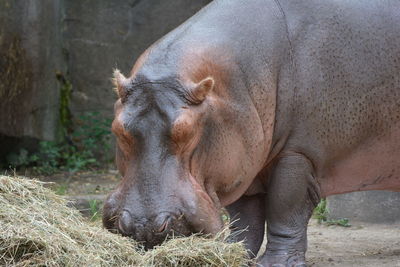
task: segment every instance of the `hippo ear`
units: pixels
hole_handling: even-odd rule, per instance
[[[113,79],[114,89],[118,95],[119,98],[123,99],[126,96],[128,85],[129,87],[130,79],[125,78],[123,74],[117,69],[115,69],[113,75]]]
[[[193,100],[195,104],[199,104],[203,102],[209,93],[209,92],[213,90],[215,83],[213,78],[209,77],[204,79],[203,80],[196,84],[195,83],[193,87],[190,91],[190,96],[192,100]]]

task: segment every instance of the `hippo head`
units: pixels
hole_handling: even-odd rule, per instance
[[[117,91],[119,98],[115,105],[115,118],[112,125],[112,129],[117,141],[116,154],[116,164],[123,178],[118,186],[108,197],[104,206],[103,224],[107,229],[114,230],[144,243],[145,247],[150,248],[163,242],[168,235],[188,235],[194,232],[198,233],[213,234],[219,231],[223,225],[221,218],[221,207],[238,198],[246,189],[251,181],[248,177],[254,177],[258,162],[252,158],[264,149],[261,144],[262,136],[262,129],[253,127],[251,136],[246,134],[250,126],[245,124],[252,118],[244,108],[238,108],[237,104],[224,100],[221,76],[205,75],[188,79],[173,77],[158,79],[150,79],[141,72],[132,72],[131,78],[126,78],[117,71],[115,77]]]

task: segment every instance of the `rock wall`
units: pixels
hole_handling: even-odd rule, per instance
[[[57,112],[59,92],[58,83],[55,77],[55,71],[64,69],[61,51],[62,35],[60,29],[61,4],[59,0],[28,1],[22,0],[0,0],[0,131],[1,135],[16,137],[29,137],[41,139],[53,139],[57,126]]]
[[[70,77],[73,87],[71,110],[74,116],[88,110],[97,110],[110,117],[115,97],[110,80],[113,68],[119,68],[125,74],[129,73],[137,57],[151,44],[176,27],[210,1],[206,0],[172,0],[167,1],[163,0],[117,0],[109,1],[88,0],[84,1],[65,1],[65,10],[64,25],[66,45],[68,53],[68,66]]]
[[[0,0],[0,144],[3,148],[0,152],[0,162],[4,155],[23,146],[29,146],[37,140],[53,140],[60,136],[60,91],[62,84],[55,78],[57,73],[70,81],[72,85],[72,93],[69,107],[73,116],[77,117],[84,111],[99,111],[106,117],[112,117],[113,105],[115,98],[110,80],[113,68],[119,67],[123,72],[128,73],[136,58],[151,44],[191,16],[211,0],[112,0]]]
[[[38,140],[53,140],[56,136],[58,125],[59,84],[55,76],[56,71],[65,71],[66,67],[63,63],[63,56],[61,52],[62,41],[61,22],[61,0],[28,1],[24,0],[0,0],[0,140],[0,163],[4,161],[7,154],[18,150],[22,147],[34,147]]]

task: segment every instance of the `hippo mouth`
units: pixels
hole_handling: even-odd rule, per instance
[[[124,186],[118,187],[116,191],[111,194],[106,201],[104,206],[103,223],[106,228],[113,232],[117,232],[125,236],[132,238],[142,244],[145,249],[150,249],[162,243],[169,238],[179,236],[188,236],[194,233],[214,235],[220,231],[223,226],[218,199],[216,201],[207,193],[212,190],[205,190],[190,174],[188,179],[184,180],[180,183],[179,190],[175,189],[169,194],[174,196],[166,201],[160,201],[156,204],[149,206],[152,208],[145,208],[147,203],[140,198],[140,193],[137,192],[137,188],[132,188],[130,193],[120,189]]]
[[[167,240],[176,237],[181,237],[188,236],[194,233],[194,230],[190,226],[190,225],[183,215],[179,215],[181,216],[175,217],[170,216],[165,221],[159,228],[152,232],[145,232],[144,235],[146,236],[128,235],[124,235],[136,240],[145,250],[149,250],[161,244]],[[142,241],[138,241],[139,240],[144,240]]]
[[[122,211],[113,216],[105,213],[103,217],[103,224],[106,229],[113,233],[120,234],[123,236],[128,237],[133,239],[146,250],[151,249],[169,239],[175,237],[179,237],[188,236],[196,232],[195,230],[185,216],[183,212],[171,213],[173,212],[162,212],[152,221],[154,221],[153,225],[149,225],[147,219],[137,220],[133,221],[134,216],[128,210],[122,210]],[[105,210],[109,209],[105,204]]]

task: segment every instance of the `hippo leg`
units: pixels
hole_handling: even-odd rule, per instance
[[[231,228],[234,234],[230,237],[232,241],[244,241],[245,245],[249,252],[250,257],[254,258],[256,256],[263,241],[265,228],[265,194],[258,194],[251,196],[243,196],[238,200],[232,204],[226,207],[230,215],[232,223]]]
[[[305,156],[296,153],[281,158],[273,168],[271,179],[268,184],[266,202],[267,240],[268,240],[265,253],[258,261],[259,265],[271,267],[306,267],[305,254],[307,247],[307,226],[313,210],[320,200],[319,186],[313,174],[313,168],[311,163]]]

